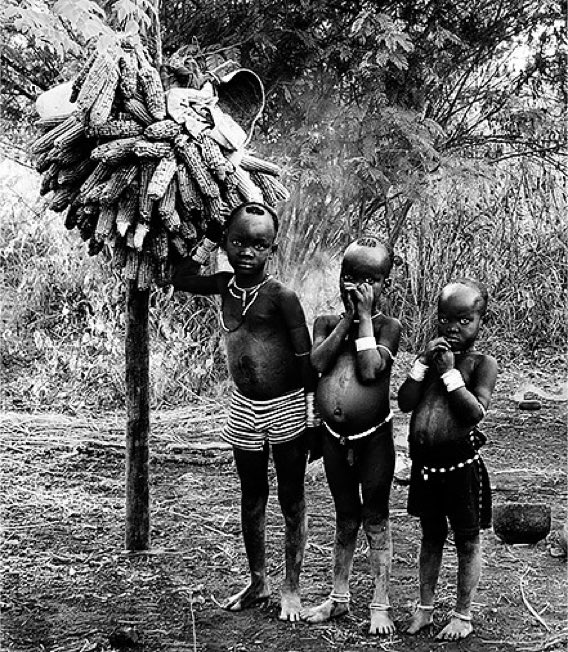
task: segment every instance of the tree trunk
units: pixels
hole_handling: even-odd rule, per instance
[[[138,291],[134,282],[130,282],[127,292],[125,353],[126,369],[126,408],[127,420],[126,443],[126,517],[125,548],[132,551],[148,549],[150,543],[149,464],[148,444],[150,423],[149,418],[149,350],[148,317],[149,291]]]

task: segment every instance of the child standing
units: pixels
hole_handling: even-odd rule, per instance
[[[410,635],[431,624],[435,590],[441,565],[443,548],[448,532],[448,519],[453,531],[458,558],[457,601],[449,622],[436,637],[440,640],[456,640],[464,638],[472,632],[471,603],[479,581],[481,565],[480,529],[489,527],[491,519],[491,495],[487,471],[478,451],[483,439],[476,426],[485,416],[497,378],[497,365],[494,358],[475,351],[474,347],[487,307],[488,297],[486,289],[479,283],[470,279],[462,279],[444,286],[438,300],[438,337],[430,341],[418,357],[398,394],[398,403],[403,412],[412,412],[409,437],[409,449],[412,465],[408,504],[408,513],[420,517],[422,536],[419,564],[420,586],[420,603],[406,630]]]
[[[396,630],[389,613],[388,585],[392,553],[389,519],[389,500],[395,460],[389,399],[391,366],[398,347],[401,328],[399,321],[380,312],[379,297],[388,280],[393,260],[392,250],[375,238],[362,238],[351,244],[345,251],[340,276],[340,293],[345,309],[345,314],[319,316],[314,323],[314,341],[311,358],[315,369],[321,374],[316,395],[317,404],[325,429],[322,445],[325,471],[335,505],[336,523],[334,554],[333,591],[321,605],[302,611],[302,618],[311,623],[323,622],[348,613],[350,600],[349,580],[359,527],[362,523],[369,545],[370,564],[374,579],[374,592],[370,607],[370,633],[389,634]]]
[[[237,611],[267,600],[270,592],[266,572],[265,547],[265,514],[269,491],[268,476],[269,443],[271,444],[278,484],[278,497],[285,521],[285,549],[286,575],[281,594],[281,620],[298,621],[300,612],[299,579],[306,541],[306,518],[304,488],[306,449],[303,436],[306,426],[306,393],[314,391],[316,378],[309,361],[311,343],[302,308],[296,294],[266,272],[268,260],[276,248],[275,239],[278,228],[276,212],[260,203],[246,203],[234,209],[227,221],[225,246],[228,260],[235,273],[221,272],[207,276],[195,275],[196,265],[188,258],[178,267],[173,281],[175,289],[201,294],[219,294],[221,298],[220,322],[224,333],[230,374],[236,386],[232,396],[228,421],[222,437],[233,446],[234,458],[241,485],[241,516],[243,537],[251,575],[249,586],[228,599],[224,605],[227,610]]]

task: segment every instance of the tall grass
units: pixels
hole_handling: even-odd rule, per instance
[[[490,294],[490,305],[483,336],[502,358],[564,351],[567,334],[565,314],[568,295],[568,233],[566,221],[566,189],[560,176],[549,168],[517,160],[501,167],[480,166],[464,171],[447,172],[423,184],[419,198],[415,200],[395,245],[395,252],[402,263],[391,270],[392,286],[385,294],[385,307],[404,324],[403,348],[416,351],[431,335],[437,295],[445,283],[461,276],[472,276],[487,284]],[[311,187],[316,198],[296,187],[284,215],[282,234],[285,241],[284,253],[279,260],[279,269],[297,288],[305,301],[307,314],[311,316],[331,307],[338,309],[338,281],[340,252],[348,237],[355,237],[347,219],[355,210],[348,202],[338,208],[335,201],[327,223],[323,226],[317,187]],[[390,231],[386,212],[379,212],[365,225],[365,232],[386,239]],[[326,238],[319,241],[309,237],[324,230]]]

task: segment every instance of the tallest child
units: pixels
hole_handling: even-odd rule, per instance
[[[243,537],[250,570],[250,583],[242,590],[228,599],[224,605],[227,610],[238,611],[268,599],[269,595],[265,555],[265,512],[269,492],[268,473],[269,444],[271,444],[278,485],[278,497],[285,522],[285,551],[286,575],[281,594],[281,620],[298,621],[300,616],[299,579],[306,541],[306,514],[304,494],[304,479],[307,455],[303,436],[306,425],[307,397],[314,391],[316,378],[309,360],[311,342],[303,311],[296,294],[267,273],[267,264],[276,247],[275,240],[278,228],[277,214],[262,203],[246,203],[233,210],[226,223],[225,249],[233,272],[221,272],[211,275],[195,275],[196,265],[191,259],[184,259],[177,269],[172,282],[176,290],[208,295],[219,294],[221,298],[220,324],[224,332],[230,374],[236,387],[231,400],[228,422],[222,435],[233,447],[234,458],[241,485],[241,516]]]

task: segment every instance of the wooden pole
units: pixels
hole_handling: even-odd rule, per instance
[[[148,445],[150,425],[149,414],[149,345],[148,320],[149,290],[139,291],[134,282],[130,282],[127,290],[125,356],[126,366],[126,409],[127,419],[126,442],[126,517],[125,546],[128,551],[148,550],[150,543],[149,472],[149,449]]]

